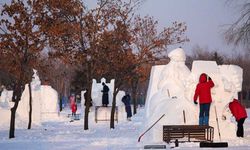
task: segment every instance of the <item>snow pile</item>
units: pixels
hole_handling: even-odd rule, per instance
[[[155,126],[148,135],[148,140],[152,142],[158,142],[162,141],[162,125],[185,125],[198,124],[199,105],[193,105],[193,95],[201,73],[206,73],[211,77],[215,84],[215,86],[212,90],[212,97],[213,101],[210,108],[210,112],[209,125],[214,127],[215,135],[215,140],[218,140],[218,136],[215,111],[216,106],[222,140],[223,139],[232,139],[236,138],[235,133],[236,128],[235,123],[230,120],[221,121],[221,117],[224,112],[223,111],[226,106],[233,98],[237,98],[237,92],[241,91],[243,70],[238,66],[234,65],[225,65],[219,66],[213,61],[194,61],[192,65],[192,70],[190,71],[185,64],[186,57],[185,56],[185,52],[180,47],[167,54],[171,61],[166,65],[156,66],[152,67],[146,103],[146,115],[145,128],[146,128],[153,124],[162,114],[166,114]],[[228,115],[227,118],[231,118]]]

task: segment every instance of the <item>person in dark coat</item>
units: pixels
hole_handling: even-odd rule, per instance
[[[89,90],[87,88],[86,91],[84,94],[84,98],[85,100],[84,105],[86,106],[87,95],[88,95]],[[93,104],[92,103],[92,97],[90,100],[90,108]]]
[[[102,81],[103,89],[101,92],[103,92],[102,99],[102,105],[105,107],[107,107],[109,103],[109,94],[108,96],[109,89],[107,85],[103,82]]]
[[[233,101],[228,104],[230,105],[228,105],[230,110],[232,114],[235,118],[237,123],[237,131],[236,133],[237,137],[243,137],[244,135],[244,129],[243,125],[245,120],[247,117],[247,113],[245,107],[241,105],[237,99],[233,99]],[[225,118],[227,117],[223,116],[224,119],[227,119]]]
[[[132,114],[130,102],[131,100],[131,98],[129,94],[125,94],[127,95],[123,96],[122,101],[123,102],[125,106],[125,110],[127,114],[127,120],[130,121],[131,121]]]
[[[204,73],[200,74],[199,83],[197,84],[194,96],[194,104],[198,104],[197,101],[198,96],[199,98],[200,109],[199,118],[199,125],[208,125],[209,123],[209,115],[210,105],[212,101],[211,92],[211,88],[214,87],[214,84],[211,78]]]

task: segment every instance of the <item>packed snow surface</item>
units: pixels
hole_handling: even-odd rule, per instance
[[[68,122],[71,120],[66,115],[71,112],[69,109],[65,109],[60,115],[59,120],[51,121],[42,123],[41,126],[32,126],[31,130],[26,129],[27,124],[21,124],[20,122],[16,122],[19,127],[16,130],[14,139],[8,139],[8,127],[4,127],[0,126],[0,143],[1,149],[6,150],[45,150],[49,149],[58,150],[136,150],[143,149],[144,146],[152,143],[144,140],[144,136],[141,138],[142,142],[138,142],[138,138],[140,134],[145,131],[142,128],[144,120],[145,110],[144,108],[139,108],[138,113],[132,117],[132,121],[118,121],[118,123],[115,122],[115,129],[110,129],[109,122],[100,122],[96,123],[93,121],[89,121],[89,130],[84,130],[84,123],[82,117],[80,121]],[[221,141],[230,143],[228,149],[237,149],[243,150],[250,149],[250,122],[249,117],[245,122],[244,126],[245,128],[245,138],[237,138],[233,140],[223,140]],[[190,142],[192,143],[179,143],[179,149],[187,149],[191,150],[195,149],[199,149],[199,143]],[[153,144],[165,144],[167,147],[167,149],[174,146],[174,143],[167,144],[163,142]],[[90,113],[90,117],[94,117],[94,113],[92,110]],[[250,110],[248,108],[248,115],[250,114]]]

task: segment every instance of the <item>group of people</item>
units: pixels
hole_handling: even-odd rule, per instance
[[[214,86],[214,82],[213,81],[207,74],[203,73],[200,75],[199,82],[198,84],[197,84],[193,100],[194,100],[194,104],[198,104],[197,100],[199,97],[199,104],[200,108],[199,117],[199,125],[209,125],[209,113],[210,107],[212,100],[211,94],[211,90]],[[233,101],[229,103],[227,108],[231,111],[232,114],[235,118],[237,122],[237,131],[236,133],[237,137],[243,137],[244,135],[244,130],[243,126],[244,122],[247,117],[247,115],[245,107],[240,104],[239,100],[235,99],[233,99]],[[224,120],[227,118],[223,115],[222,118]]]
[[[131,117],[132,115],[130,103],[131,99],[129,94],[127,93],[124,97],[123,95],[122,102],[123,102],[125,106],[125,110],[127,113],[127,120],[130,121],[131,121]],[[109,87],[103,82],[102,81],[103,89],[100,91],[103,93],[102,96],[102,105],[103,107],[107,107],[109,103],[109,94],[108,96],[109,91]],[[74,116],[75,117],[77,109],[77,106],[74,95],[73,93],[70,97],[70,107],[72,111],[72,116]],[[85,101],[84,105],[86,106],[86,102],[88,94],[89,94],[89,90],[87,88],[86,91],[84,94]],[[90,99],[90,108],[93,104],[92,103],[92,99]]]

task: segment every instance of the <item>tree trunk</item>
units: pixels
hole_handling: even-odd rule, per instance
[[[21,98],[22,90],[21,83],[20,80],[18,84],[15,84],[15,86],[13,92],[12,101],[14,102],[14,106],[11,109],[11,118],[10,123],[9,138],[14,138],[15,136],[15,119],[16,111],[18,107],[19,102]]]
[[[111,111],[110,126],[111,129],[114,129],[114,117],[116,109],[115,110],[116,106],[116,97],[118,93],[118,91],[119,91],[117,87],[116,86],[114,87],[113,98]]]
[[[28,129],[31,129],[32,117],[32,94],[31,83],[28,84],[29,90],[29,108],[30,106],[29,116]]]
[[[91,62],[87,62],[87,88],[89,92],[87,94],[86,104],[85,108],[84,121],[84,130],[88,130],[89,129],[88,124],[88,118],[90,105],[91,99],[92,88],[91,90],[92,86],[92,82],[91,69]]]
[[[62,110],[62,96],[58,97],[60,98],[59,101],[60,109],[60,113]]]
[[[137,91],[139,80],[138,78],[133,78],[132,81],[132,93],[133,107],[133,114],[136,114],[137,112]]]
[[[9,138],[15,138],[15,118],[16,112],[19,102],[18,100],[17,103],[16,101],[14,105],[11,109],[11,116],[10,125]]]

